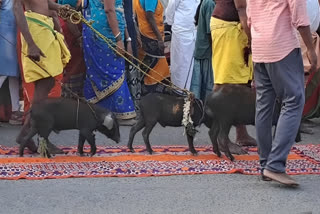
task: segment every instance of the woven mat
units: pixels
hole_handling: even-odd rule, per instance
[[[18,147],[5,147],[0,145],[0,179],[14,180],[21,179],[39,180],[40,179],[53,179],[77,177],[135,177],[158,176],[183,175],[204,174],[240,173],[248,175],[259,175],[260,171],[259,163],[259,159],[256,148],[244,148],[248,151],[248,155],[243,155],[235,156],[236,160],[232,162],[225,157],[219,158],[212,152],[212,147],[208,146],[196,146],[199,156],[192,156],[186,146],[152,146],[156,154],[148,155],[144,147],[135,147],[136,153],[132,154],[124,146],[98,146],[97,154],[93,157],[80,157],[76,155],[77,146],[65,147],[61,147],[66,153],[66,155],[58,155],[50,159],[40,158],[39,155],[33,155],[26,152],[23,158],[18,157]],[[311,174],[320,174],[320,145],[296,145],[292,149],[289,155],[287,166],[287,173],[292,175]],[[85,146],[85,151],[89,152],[90,148]]]

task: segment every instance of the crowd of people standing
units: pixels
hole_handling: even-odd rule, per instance
[[[255,88],[257,96],[256,124],[257,128],[257,142],[248,134],[245,126],[236,126],[237,136],[236,143],[242,145],[259,145],[261,166],[268,178],[294,184],[293,180],[284,173],[286,159],[301,120],[320,116],[319,102],[320,84],[319,72],[314,72],[319,68],[320,46],[319,38],[320,10],[318,0],[299,1],[295,0],[272,1],[260,0],[75,0],[51,0],[38,2],[33,0],[0,0],[0,120],[8,121],[12,124],[24,124],[17,142],[27,133],[30,125],[29,116],[21,114],[19,102],[22,93],[25,113],[33,103],[48,97],[70,96],[69,90],[63,90],[62,84],[91,103],[97,104],[114,112],[122,125],[132,125],[139,114],[139,98],[149,93],[172,93],[162,84],[171,82],[177,86],[192,91],[198,99],[205,101],[206,96],[213,91],[218,91],[229,83]],[[92,27],[113,43],[113,48],[86,25],[72,23],[58,17],[58,11],[69,6],[81,12],[87,20],[92,21]],[[277,133],[272,145],[270,120],[276,97],[281,100],[284,106],[281,112]],[[171,25],[170,66],[165,55],[165,25]],[[36,148],[34,142],[29,142],[28,148],[32,150]],[[59,149],[51,145],[52,149],[59,153]],[[139,67],[149,75],[139,72]],[[125,54],[125,59],[118,53]]]

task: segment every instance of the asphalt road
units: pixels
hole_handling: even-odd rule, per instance
[[[21,180],[17,181],[8,181],[0,180],[0,213],[9,214],[14,213],[41,214],[46,213],[104,214],[123,213],[128,214],[135,213],[139,214],[150,213],[225,213],[229,214],[256,213],[281,213],[296,214],[305,213],[320,214],[320,176],[316,175],[300,176],[295,177],[302,185],[297,189],[286,188],[275,183],[261,181],[258,176],[250,176],[233,174],[231,175],[199,175],[138,178],[87,178],[36,181]],[[157,126],[152,133],[150,139],[152,145],[188,145],[181,128],[164,128]],[[0,144],[8,146],[14,145],[14,139],[18,132],[19,128],[2,124],[0,128]],[[76,145],[78,133],[74,131],[62,132],[58,135],[52,133],[51,141],[58,145]],[[315,120],[311,127],[314,132],[314,135],[302,135],[303,143],[320,144],[320,120]],[[194,145],[204,145],[209,144],[208,131],[206,127],[201,127]],[[121,127],[122,140],[121,145],[125,145],[128,139],[129,127]],[[114,145],[98,133],[97,138],[97,145]],[[137,133],[134,145],[143,145],[141,133]],[[249,127],[250,134],[254,137],[254,127]],[[234,130],[231,131],[231,139],[235,138]]]

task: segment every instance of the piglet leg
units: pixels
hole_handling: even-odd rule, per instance
[[[97,147],[96,149],[95,136],[93,133],[90,133],[89,137],[87,139],[91,147],[90,155],[91,157],[95,155],[96,153]]]
[[[150,134],[152,130],[156,124],[158,122],[154,122],[152,123],[146,124],[145,130],[144,128],[142,135],[146,146],[146,148],[150,155],[151,154],[153,153],[153,151],[150,144],[149,137]]]
[[[219,157],[221,157],[221,153],[219,147],[217,139],[220,128],[218,123],[213,123],[213,124],[209,131],[209,136],[211,140],[213,146],[213,150],[215,154]]]
[[[228,146],[228,138],[229,132],[231,128],[231,125],[229,124],[221,124],[220,129],[218,136],[218,138],[219,142],[223,145],[225,154],[232,162],[235,159],[233,155],[231,153]]]
[[[133,141],[136,134],[138,132],[143,128],[145,127],[145,123],[143,118],[141,116],[139,120],[132,128],[131,127],[129,138],[128,145],[127,145],[129,150],[133,153],[135,152],[133,148]]]
[[[83,149],[86,138],[80,133],[79,133],[78,148],[78,152],[81,157],[82,155],[83,157],[84,153]]]
[[[35,128],[31,128],[31,130],[22,140],[20,144],[19,151],[19,156],[22,157],[23,157],[24,148],[26,147],[28,141],[37,134],[37,130]]]
[[[187,138],[190,152],[195,156],[198,154],[194,147],[194,142],[193,144],[194,140],[194,137],[187,134]]]
[[[85,130],[81,130],[80,132],[80,136],[81,135],[87,140],[90,145],[91,149],[90,154],[90,156],[92,156],[96,154],[96,149],[97,151],[95,141],[95,136],[91,131]],[[83,150],[83,144],[82,146],[82,152]],[[84,139],[81,139],[81,143],[83,140]]]

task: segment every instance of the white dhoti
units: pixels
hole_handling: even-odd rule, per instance
[[[181,32],[177,33],[173,32],[172,34],[171,47],[170,57],[171,67],[170,66],[171,74],[171,81],[176,85],[181,88],[185,88],[189,91],[192,77],[192,72],[194,60],[193,56],[195,47],[196,35],[196,30],[191,32]]]
[[[194,17],[196,13],[197,8],[201,0],[170,0],[167,7],[166,12],[166,22],[170,25],[172,25],[172,34],[170,59],[171,65],[171,81],[176,85],[181,88],[187,88],[189,91],[192,77],[193,63],[193,58],[195,46],[196,36],[196,28],[194,24]]]

